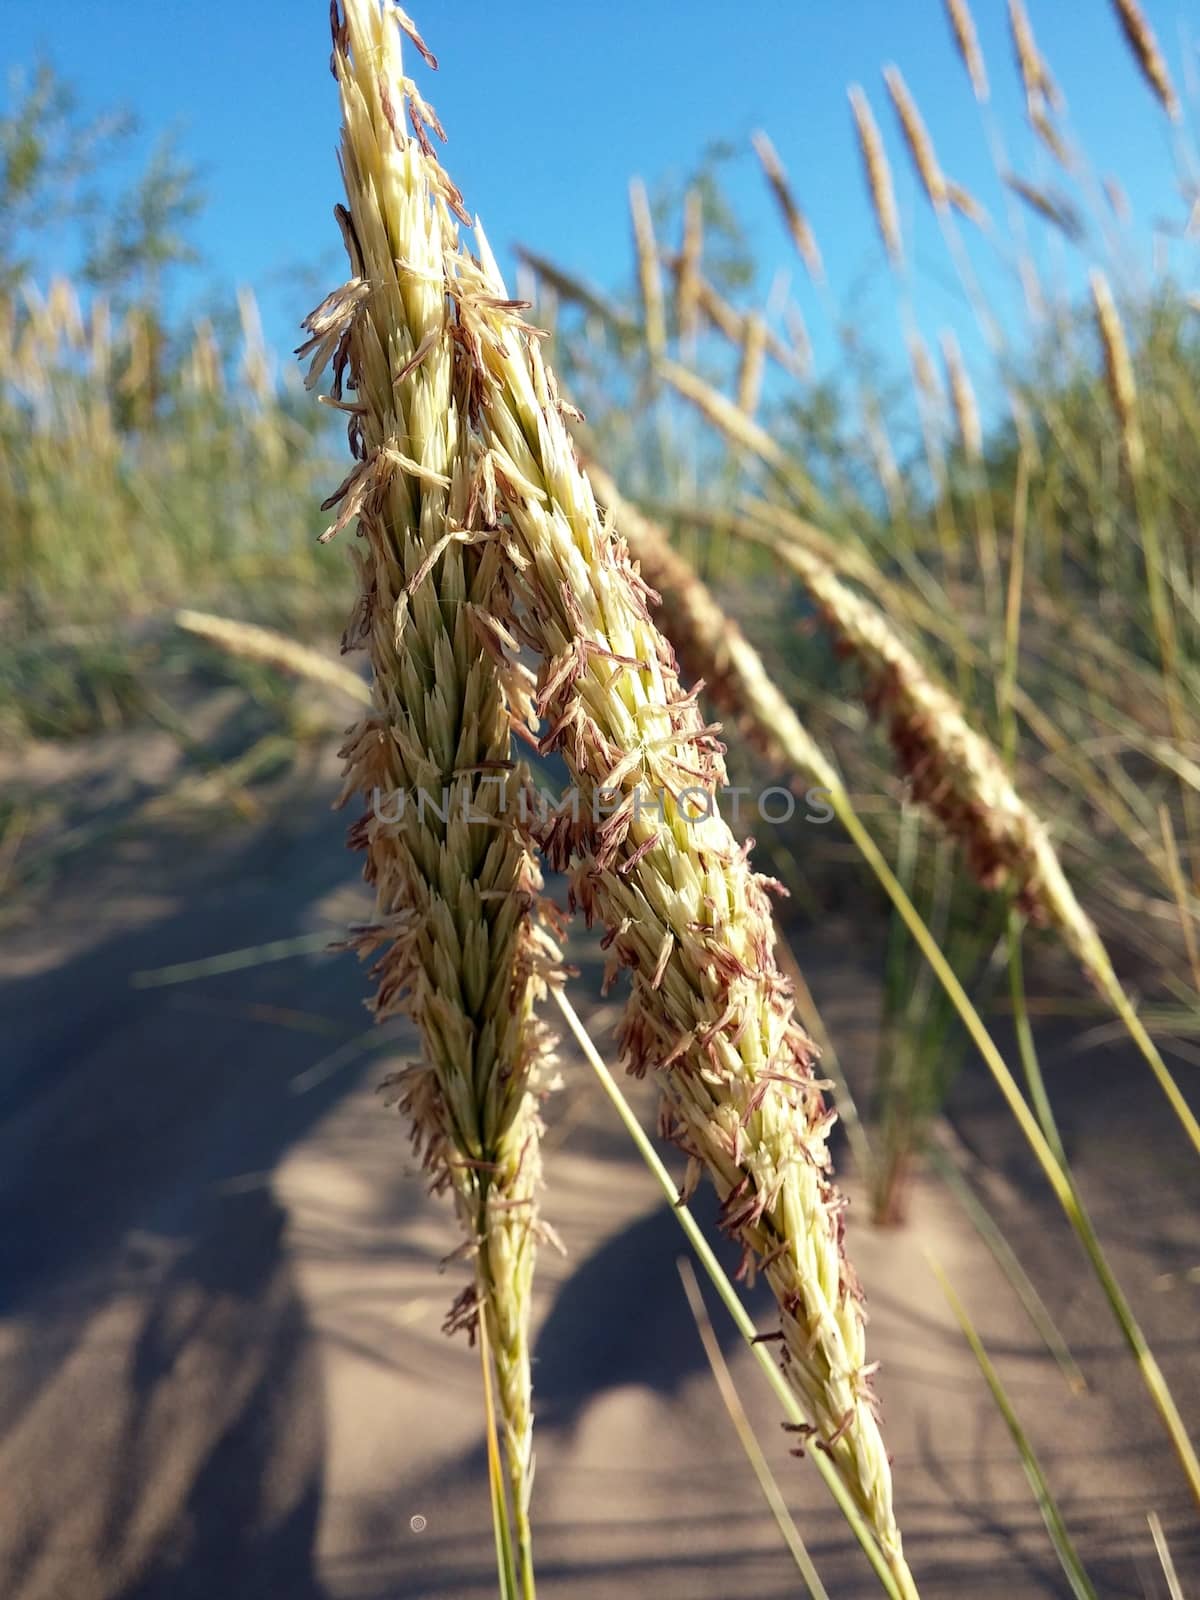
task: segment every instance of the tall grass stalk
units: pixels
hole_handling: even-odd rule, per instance
[[[788,1372],[829,1455],[875,1529],[897,1574],[906,1573],[865,1352],[859,1288],[843,1252],[841,1203],[827,1176],[829,1113],[813,1070],[813,1049],[799,1026],[773,954],[774,932],[764,889],[715,805],[723,775],[713,733],[679,685],[673,652],[652,621],[646,590],[612,529],[602,521],[556,404],[556,392],[536,344],[510,308],[498,270],[477,223],[482,272],[457,258],[458,304],[479,383],[478,424],[487,452],[481,471],[480,504],[487,522],[503,529],[507,579],[515,602],[504,651],[523,643],[539,658],[536,712],[549,725],[540,748],[561,753],[578,794],[578,815],[555,817],[541,833],[549,865],[570,870],[573,901],[607,928],[613,974],[623,966],[632,973],[632,994],[623,1034],[625,1058],[633,1072],[655,1069],[664,1087],[663,1129],[688,1150],[692,1183],[708,1170],[723,1204],[723,1225],[770,1282],[780,1304]]]
[[[772,764],[816,782],[872,869],[886,863],[860,820],[841,779],[774,682],[756,649],[654,522],[621,495],[611,478],[593,463],[590,472],[605,505],[615,513],[646,578],[663,597],[665,617],[690,675],[704,680],[708,697],[731,721],[741,737],[763,753]],[[1082,1385],[1082,1378],[1039,1297],[995,1227],[946,1157],[937,1166],[989,1243],[1034,1322],[1073,1385]],[[891,868],[876,876],[938,977],[944,959],[941,947]],[[877,1163],[852,1101],[841,1099],[843,1116],[861,1174],[871,1175]],[[987,1029],[959,984],[947,989],[958,1015],[978,1044]],[[829,1071],[832,1048],[822,1040],[822,1063]],[[999,1055],[992,1044],[989,1059],[993,1067]]]
[[[485,1445],[497,1570],[499,1600],[524,1600],[519,1588],[520,1580],[515,1569],[512,1537],[503,1471],[497,1441],[497,1429],[493,1387],[493,1367],[485,1320],[479,1326],[479,1345],[484,1404]],[[531,1582],[526,1587],[526,1594],[532,1597],[533,1591]]]
[[[365,810],[350,832],[376,896],[376,916],[351,934],[351,945],[374,958],[376,1016],[407,1012],[421,1031],[424,1059],[390,1081],[435,1190],[453,1194],[474,1279],[447,1316],[446,1331],[484,1329],[494,1368],[522,1596],[534,1594],[530,1500],[533,1475],[530,1322],[532,1273],[538,1238],[540,1097],[548,1058],[547,1038],[533,1011],[557,953],[533,915],[541,878],[516,821],[520,773],[513,763],[509,693],[524,693],[517,673],[503,683],[478,624],[499,578],[499,553],[476,536],[471,489],[477,454],[468,426],[471,373],[459,357],[459,328],[445,293],[442,257],[462,203],[434,159],[425,128],[441,126],[402,68],[400,29],[427,55],[409,20],[373,0],[345,0],[344,15],[333,9],[333,63],[343,118],[341,158],[348,205],[337,213],[353,276],[307,319],[310,383],[332,366],[332,402],[346,410],[353,469],[325,505],[338,510],[325,539],[357,520],[362,546],[354,551],[361,592],[343,646],[367,650],[375,706],[346,738],[344,799],[361,794]],[[409,136],[401,120],[407,113],[421,137]]]

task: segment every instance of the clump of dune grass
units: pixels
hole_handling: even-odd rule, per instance
[[[333,58],[343,117],[341,160],[348,205],[337,212],[353,276],[307,319],[310,381],[332,366],[331,403],[346,412],[354,468],[327,504],[338,509],[327,538],[357,519],[359,596],[343,646],[367,650],[375,706],[346,739],[344,798],[361,795],[366,807],[350,833],[376,897],[376,918],[353,933],[351,944],[374,959],[376,1017],[406,1012],[420,1028],[424,1059],[391,1079],[390,1092],[407,1115],[433,1189],[454,1195],[472,1280],[450,1309],[447,1331],[484,1324],[494,1366],[523,1593],[534,1592],[529,1508],[533,1471],[529,1325],[535,1252],[544,1231],[538,1217],[540,1097],[546,1085],[547,1037],[534,1012],[556,953],[534,915],[540,874],[518,827],[518,788],[509,718],[523,712],[519,675],[500,675],[487,645],[493,593],[502,573],[498,544],[478,534],[477,451],[468,429],[474,377],[444,280],[444,252],[462,204],[432,155],[425,129],[440,126],[402,67],[399,27],[425,50],[408,20],[370,0],[345,0],[344,17],[334,11]]]
[[[64,623],[124,631],[180,603],[251,613],[262,622],[322,628],[345,602],[343,574],[321,574],[304,534],[316,519],[312,492],[325,466],[319,419],[298,411],[270,373],[252,296],[243,293],[232,334],[201,318],[194,328],[153,335],[143,307],[114,311],[102,296],[85,297],[75,284],[58,277],[41,290],[31,285],[0,299],[0,600],[9,610],[11,636],[29,639]],[[210,486],[221,483],[220,515],[214,515]]]
[[[916,406],[883,405],[854,333],[837,329],[847,361],[858,363],[863,436],[819,432],[822,386],[768,388],[753,418],[739,405],[747,319],[790,324],[792,307],[735,294],[698,349],[642,350],[666,388],[646,389],[660,432],[676,426],[703,475],[646,462],[644,417],[595,417],[591,445],[721,586],[719,603],[656,532],[617,510],[647,578],[669,592],[670,620],[693,670],[712,679],[711,699],[775,762],[783,748],[801,773],[818,770],[827,741],[854,792],[878,796],[866,831],[835,788],[842,820],[985,1058],[1083,1243],[1193,1487],[1200,1494],[1200,1466],[1178,1411],[1078,1197],[1022,1022],[1028,1103],[978,1015],[981,981],[954,923],[961,911],[938,912],[945,832],[1008,920],[1011,981],[1019,989],[1021,915],[1053,930],[1145,1056],[1193,1146],[1200,1146],[1200,1125],[1152,1033],[1170,1033],[1165,996],[1184,1051],[1195,1017],[1197,744],[1194,563],[1195,329],[1172,282],[1122,296],[1091,253],[1113,236],[1106,193],[1064,131],[1065,99],[1021,0],[1008,6],[1016,66],[1031,126],[1060,169],[1051,183],[1013,169],[991,112],[991,88],[968,6],[955,0],[946,9],[982,115],[999,182],[1031,211],[1009,202],[1010,242],[972,196],[961,206],[936,158],[934,136],[896,68],[886,78],[921,183],[936,210],[969,313],[995,366],[977,395],[962,349],[975,330],[940,329],[948,387],[936,377],[911,292],[917,261],[896,278]],[[872,208],[891,264],[905,262],[886,143],[860,90],[851,95]],[[978,291],[978,258],[1012,271],[1037,325],[1002,327]],[[1116,4],[1138,64],[1169,116],[1178,112],[1166,63],[1139,11]],[[1061,235],[1046,247],[1070,257],[1075,304],[1041,280],[1029,239],[1043,222]],[[862,666],[866,701],[890,748],[864,735],[833,662],[849,654]],[[779,154],[758,135],[755,147],[793,243],[802,252]],[[766,663],[722,615],[727,592],[748,608],[771,645]],[[913,799],[937,824],[909,882],[904,862]],[[738,542],[767,546],[801,586],[772,601],[760,560]],[[721,442],[706,456],[680,422],[681,400]],[[608,316],[623,319],[621,360],[631,358],[628,300],[614,300]],[[893,440],[906,435],[920,446],[897,468]],[[952,212],[981,223],[966,242],[954,230]],[[814,608],[835,648],[822,650],[807,612]],[[1160,997],[1157,1013],[1131,997],[1145,983]],[[919,1006],[900,1032],[926,1027]],[[806,842],[803,871],[825,841]],[[918,1072],[941,1070],[934,1050]],[[560,306],[559,343],[571,335]],[[995,416],[997,393],[1012,417]],[[1091,1016],[1095,1000],[1070,1002]],[[802,717],[780,712],[790,697]]]

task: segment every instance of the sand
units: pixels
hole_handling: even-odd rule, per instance
[[[205,830],[171,817],[75,852],[0,935],[4,1050],[0,1134],[0,1593],[8,1600],[410,1600],[494,1595],[476,1352],[438,1330],[465,1269],[439,1264],[455,1243],[448,1208],[425,1197],[397,1117],[381,1108],[374,1085],[415,1047],[402,1024],[373,1034],[361,1005],[366,983],[352,956],[312,953],[166,987],[131,987],[134,973],[339,926],[364,905],[327,765],[279,788],[260,821]],[[925,1598],[1068,1595],[1012,1444],[924,1261],[933,1249],[973,1314],[1042,1458],[1101,1596],[1168,1596],[1145,1519],[1155,1509],[1166,1527],[1185,1595],[1200,1585],[1200,1529],[1185,1487],[1100,1295],[985,1075],[972,1063],[952,1096],[948,1119],[978,1186],[1048,1302],[1091,1387],[1074,1396],[963,1212],[934,1177],[917,1178],[906,1228],[875,1232],[852,1203],[850,1247],[866,1289],[906,1545]],[[542,1600],[612,1596],[760,1600],[803,1592],[719,1401],[676,1275],[683,1237],[581,1061],[564,1051],[565,1087],[550,1106],[545,1208],[568,1250],[543,1256],[537,1291],[537,1546]],[[1200,1431],[1197,1325],[1200,1189],[1194,1164],[1128,1050],[1078,1052],[1064,1036],[1051,1054],[1051,1087],[1084,1191],[1193,1431]],[[877,1592],[809,1463],[793,1460],[762,1377],[713,1308],[740,1389],[833,1600]],[[873,953],[847,922],[795,928],[795,948],[852,1075],[871,1059],[877,991]],[[597,997],[598,952],[577,934],[578,1006],[607,1047],[618,1007]],[[651,1116],[650,1085],[635,1100]]]

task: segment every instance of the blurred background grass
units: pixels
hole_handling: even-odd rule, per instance
[[[1048,822],[1074,882],[1171,1050],[1191,1061],[1198,999],[1196,874],[1200,860],[1200,731],[1196,727],[1200,317],[1192,281],[1159,250],[1157,272],[1137,267],[1118,181],[1092,169],[1064,111],[1018,61],[1038,157],[1029,177],[1011,173],[989,103],[979,106],[1006,210],[994,217],[939,164],[936,116],[927,127],[895,68],[874,100],[882,137],[865,170],[891,262],[897,344],[874,350],[822,271],[820,244],[769,142],[756,141],[783,226],[765,249],[741,224],[731,145],[711,145],[688,178],[633,191],[629,286],[587,284],[571,262],[523,256],[519,286],[550,330],[562,385],[586,415],[583,443],[664,526],[755,641],[816,739],[832,752],[876,835],[971,988],[991,992],[1003,978],[1002,918],[937,832],[906,804],[904,782],[861,699],[862,681],[764,540],[805,542],[873,598],[1012,763],[1019,790]],[[264,338],[253,292],[183,314],[174,279],[194,264],[193,225],[203,205],[197,175],[170,141],[152,147],[140,176],[98,209],[95,194],[130,137],[120,113],[83,118],[73,89],[44,64],[26,78],[0,121],[1,203],[17,225],[0,260],[0,734],[13,753],[148,721],[180,743],[184,770],[238,768],[209,792],[234,796],[330,726],[309,689],[263,663],[239,662],[171,625],[177,606],[211,610],[334,649],[351,592],[343,557],[316,547],[322,495],[340,475],[337,431]],[[903,1171],[962,1056],[963,1041],[900,927],[886,937],[887,1025],[874,1094],[890,1170]],[[771,828],[764,850],[807,913],[875,896],[838,828]],[[71,807],[25,763],[34,780],[7,787],[0,852],[13,878],[46,870]],[[946,280],[975,320],[970,371],[954,331],[919,326],[914,285],[924,273]],[[1084,269],[1099,266],[1114,283],[1136,407],[1122,400]],[[1174,123],[1179,209],[1156,225],[1194,261],[1198,197],[1186,124]],[[240,687],[239,728],[213,740],[189,732],[188,696],[221,683]],[[796,288],[806,280],[838,358],[816,370]],[[76,230],[75,279],[48,273],[48,223]],[[1037,1006],[1086,1016],[1093,1001],[1061,970]],[[928,205],[945,259],[912,255],[916,206]],[[735,742],[734,767],[752,782],[768,770]],[[903,161],[916,157],[910,189],[897,189]],[[881,1175],[880,1214],[895,1209]]]

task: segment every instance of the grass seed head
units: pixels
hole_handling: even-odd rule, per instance
[[[753,135],[753,146],[781,212],[794,244],[813,282],[819,286],[824,280],[824,269],[821,255],[811,224],[796,200],[785,170],[769,137],[760,131]]]
[[[883,246],[893,267],[902,266],[904,259],[899,212],[896,208],[896,191],[891,183],[891,171],[883,144],[883,140],[866,96],[856,82],[850,85],[850,106],[854,113],[854,127],[858,133],[858,144],[867,178],[867,186]]]
[[[1156,37],[1141,7],[1136,0],[1113,0],[1121,27],[1146,81],[1170,118],[1176,122],[1181,116],[1181,108],[1167,67]]]
[[[1044,105],[1055,111],[1062,109],[1065,103],[1062,94],[1036,41],[1031,22],[1023,0],[1008,0],[1008,12],[1011,36],[1028,106],[1031,110]]]
[[[988,101],[990,92],[986,68],[973,17],[966,0],[946,0],[947,11],[958,50],[968,74],[976,100],[982,104]]]
[[[496,541],[480,537],[476,484],[478,449],[469,429],[475,377],[445,277],[462,198],[436,160],[429,132],[441,137],[439,119],[404,72],[401,35],[431,59],[409,18],[378,0],[346,0],[333,8],[333,63],[343,118],[341,160],[347,203],[337,211],[351,276],[306,319],[310,382],[331,367],[333,404],[347,412],[352,471],[325,504],[339,508],[329,537],[357,518],[360,593],[345,645],[365,648],[371,664],[374,707],[346,738],[344,799],[358,793],[366,804],[350,835],[376,896],[376,915],[350,942],[374,960],[376,1016],[407,1012],[420,1030],[424,1057],[392,1084],[434,1188],[454,1194],[475,1278],[446,1323],[470,1331],[483,1316],[494,1360],[518,1536],[526,1547],[532,1465],[529,1324],[540,1181],[539,1110],[549,1047],[533,1008],[551,975],[557,951],[533,917],[541,879],[517,824],[521,776],[513,761],[510,716],[526,716],[528,692],[518,670],[499,671],[487,628],[501,627],[504,593]]]
[[[949,329],[942,333],[941,341],[953,408],[961,442],[967,459],[973,463],[981,462],[983,450],[982,427],[974,389],[965,367],[957,340]]]
[[[1103,353],[1107,386],[1121,429],[1123,443],[1131,470],[1138,472],[1144,463],[1145,451],[1140,422],[1136,384],[1131,356],[1120,317],[1106,277],[1099,268],[1093,268],[1089,277],[1095,312]]]
[[[646,347],[652,357],[660,356],[666,349],[666,333],[662,273],[649,202],[644,183],[638,178],[630,183],[629,195],[643,311]]]
[[[889,259],[893,266],[898,267],[903,263],[902,237],[891,174],[882,138],[865,94],[859,85],[852,85],[849,92],[862,158],[878,227]]]
[[[884,75],[888,90],[899,118],[912,159],[930,202],[936,210],[943,210],[949,202],[947,183],[936,156],[931,137],[914,100],[898,68],[890,65],[885,70]]]
[[[602,518],[560,413],[539,344],[506,309],[502,281],[481,229],[475,229],[480,264],[459,255],[448,272],[483,393],[474,415],[485,451],[480,470],[492,481],[518,641],[539,660],[534,706],[541,750],[562,756],[579,797],[578,814],[550,819],[540,834],[549,865],[569,872],[575,906],[605,927],[611,978],[625,968],[632,990],[621,1035],[626,1063],[634,1073],[655,1072],[664,1089],[662,1128],[688,1154],[693,1174],[707,1169],[720,1196],[724,1228],[771,1284],[780,1307],[789,1375],[847,1489],[877,1533],[889,1561],[906,1574],[865,1354],[860,1292],[844,1251],[841,1203],[830,1182],[827,1138],[833,1119],[814,1071],[814,1049],[795,1020],[790,991],[777,965],[767,882],[755,874],[717,804],[723,776],[722,747],[679,682],[675,653],[653,619],[654,596],[609,520]],[[743,430],[755,426],[725,401]]]

